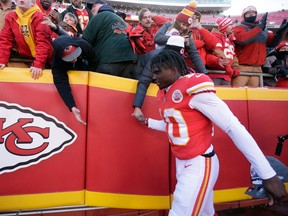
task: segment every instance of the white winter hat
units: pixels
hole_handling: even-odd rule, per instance
[[[170,36],[168,40],[167,41],[166,45],[175,46],[181,47],[184,48],[184,38],[181,36],[176,35],[174,36]]]

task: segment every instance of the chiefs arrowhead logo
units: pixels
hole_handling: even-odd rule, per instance
[[[17,104],[11,104],[6,102],[0,101],[0,159],[0,174],[7,172],[11,172],[21,168],[36,164],[45,159],[47,159],[53,155],[62,151],[67,146],[72,144],[76,140],[77,136],[75,132],[69,128],[62,122],[58,121],[55,117],[51,116],[46,113],[23,107]]]

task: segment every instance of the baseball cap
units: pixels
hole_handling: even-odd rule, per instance
[[[172,36],[170,36],[166,43],[165,49],[171,49],[179,53],[179,54],[183,54],[184,52],[184,38],[182,36],[174,35]]]
[[[70,45],[68,46],[63,50],[62,55],[62,60],[68,62],[70,62],[77,58],[81,55],[82,51],[83,50],[79,47],[77,47],[73,45]]]
[[[94,4],[98,4],[107,5],[107,3],[105,1],[101,0],[86,0],[87,7],[91,10]]]
[[[170,36],[166,43],[166,45],[176,46],[184,48],[184,38],[182,36],[174,35],[172,36]]]

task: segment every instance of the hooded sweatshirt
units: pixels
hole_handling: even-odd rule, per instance
[[[53,41],[54,53],[52,61],[52,71],[54,83],[60,95],[67,107],[71,110],[76,104],[73,96],[71,92],[67,71],[70,70],[93,70],[96,68],[95,63],[95,54],[94,50],[88,42],[81,38],[62,35],[57,38]],[[77,61],[74,65],[72,62],[67,62],[62,60],[62,54],[65,48],[70,45],[73,45],[82,49],[82,52]],[[88,61],[88,67],[82,63],[84,59]]]

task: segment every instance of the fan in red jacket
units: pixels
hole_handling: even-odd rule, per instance
[[[233,32],[236,38],[235,43],[236,44],[235,51],[237,56],[239,60],[240,70],[246,72],[262,73],[261,67],[264,64],[266,56],[266,47],[275,47],[281,42],[284,35],[288,27],[288,23],[285,18],[279,28],[275,33],[268,32],[266,25],[268,13],[266,13],[262,16],[260,20],[257,20],[257,9],[253,6],[247,6],[243,11],[242,16],[243,20],[240,25],[236,26],[233,30]],[[259,87],[259,76],[239,76],[232,79],[233,86],[250,86]]]
[[[217,18],[216,22],[218,26],[218,29],[212,29],[212,33],[217,39],[216,49],[214,50],[213,54],[207,55],[206,60],[207,68],[217,70],[225,70],[225,74],[208,74],[213,81],[215,85],[231,85],[231,78],[240,74],[240,72],[237,67],[238,67],[237,59],[235,55],[234,49],[234,45],[233,41],[235,38],[232,32],[233,22],[231,19],[226,17],[227,18]]]
[[[201,24],[200,25],[201,18],[202,16],[200,12],[196,11],[192,17],[192,23],[190,29],[189,27],[189,31],[191,31],[191,37],[193,40],[195,44],[201,58],[205,66],[206,66],[206,60],[207,50],[214,50],[216,46],[216,39],[214,35],[210,33],[207,29],[203,28]],[[190,58],[189,57],[186,61],[186,62],[189,67],[195,68]]]
[[[40,9],[36,6],[34,0],[20,0],[17,5],[16,10],[6,15],[5,22],[4,26],[0,33],[0,69],[2,69],[8,64],[13,44],[15,41],[18,54],[24,58],[33,59],[32,67],[31,65],[30,70],[34,79],[38,79],[42,74],[42,69],[45,68],[47,61],[51,60],[53,52],[52,43],[50,35],[51,33],[49,28],[46,24],[41,24],[44,15],[40,11]]]
[[[155,36],[155,28],[151,27],[152,23],[152,19],[151,12],[146,8],[142,8],[139,13],[139,24],[133,28],[129,29],[129,33],[128,31],[130,41],[133,48],[135,54],[138,55],[144,54],[151,51],[155,49],[154,34]]]

